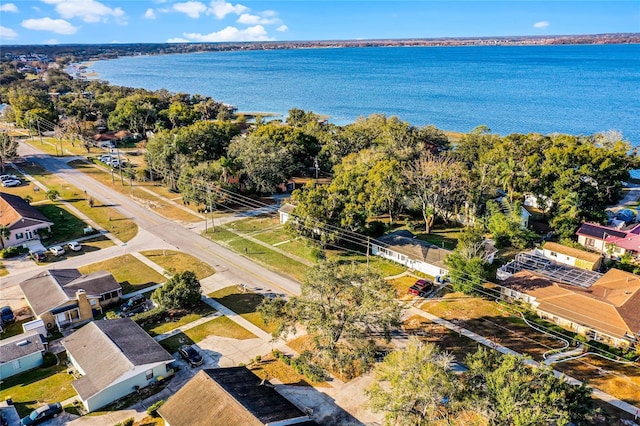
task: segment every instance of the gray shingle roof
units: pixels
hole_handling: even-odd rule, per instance
[[[36,315],[40,315],[74,299],[77,290],[85,290],[88,296],[99,296],[105,293],[122,289],[110,272],[100,271],[87,275],[83,275],[76,269],[61,269],[44,271],[20,283],[21,288],[26,298]]]
[[[267,382],[262,383],[261,379],[245,367],[233,367],[231,368],[205,369],[199,372],[158,410],[167,423],[173,426],[206,426],[214,424],[222,424],[230,426],[240,425],[245,426],[262,425],[297,418],[307,419],[305,414],[280,394]]]
[[[40,334],[37,331],[33,330],[0,341],[0,363],[6,363],[23,357],[38,352],[45,351],[44,340]]]
[[[175,359],[139,326],[129,318],[116,319],[92,322],[81,328],[63,340],[63,345],[71,356],[85,373],[83,377],[72,383],[81,398],[86,399],[105,389],[125,373],[130,372],[141,366],[163,362],[171,362]]]

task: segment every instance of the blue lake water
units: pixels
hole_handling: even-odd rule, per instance
[[[467,132],[479,125],[487,125],[492,131],[500,134],[537,132],[545,134],[551,133],[588,134],[609,130],[619,130],[625,138],[640,147],[640,45],[561,45],[557,46],[429,47],[351,48],[216,52],[178,55],[126,57],[94,63],[90,68],[112,84],[206,95],[223,102],[237,105],[240,111],[287,113],[293,107],[327,115],[335,124],[346,124],[373,113],[393,115],[416,126],[432,124],[442,129]]]

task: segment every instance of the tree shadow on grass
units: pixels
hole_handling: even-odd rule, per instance
[[[254,293],[235,293],[219,298],[214,299],[237,314],[243,314],[256,312],[257,308],[262,302],[264,298],[262,295]]]

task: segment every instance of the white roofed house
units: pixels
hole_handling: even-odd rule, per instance
[[[73,366],[81,377],[72,383],[85,408],[89,412],[94,411],[140,389],[165,378],[173,372],[167,367],[175,359],[139,326],[129,318],[90,322],[64,339],[62,343]]]

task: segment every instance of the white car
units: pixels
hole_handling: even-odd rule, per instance
[[[104,155],[100,157],[100,161],[106,163],[107,163],[111,162],[112,158],[110,155]]]
[[[0,180],[4,182],[4,181],[9,180],[19,180],[18,176],[11,174],[6,174],[4,175],[0,175]]]
[[[119,160],[117,159],[112,159],[109,164],[113,167],[115,168],[119,168],[121,164]]]
[[[53,246],[49,248],[49,251],[55,256],[60,256],[66,253],[63,247],[61,246]]]
[[[3,180],[2,182],[2,186],[5,187],[13,187],[20,186],[22,183],[23,182],[18,179],[10,179],[6,180]]]
[[[81,250],[82,248],[82,247],[77,241],[74,241],[67,243],[66,246],[69,250],[76,251],[76,252]]]

